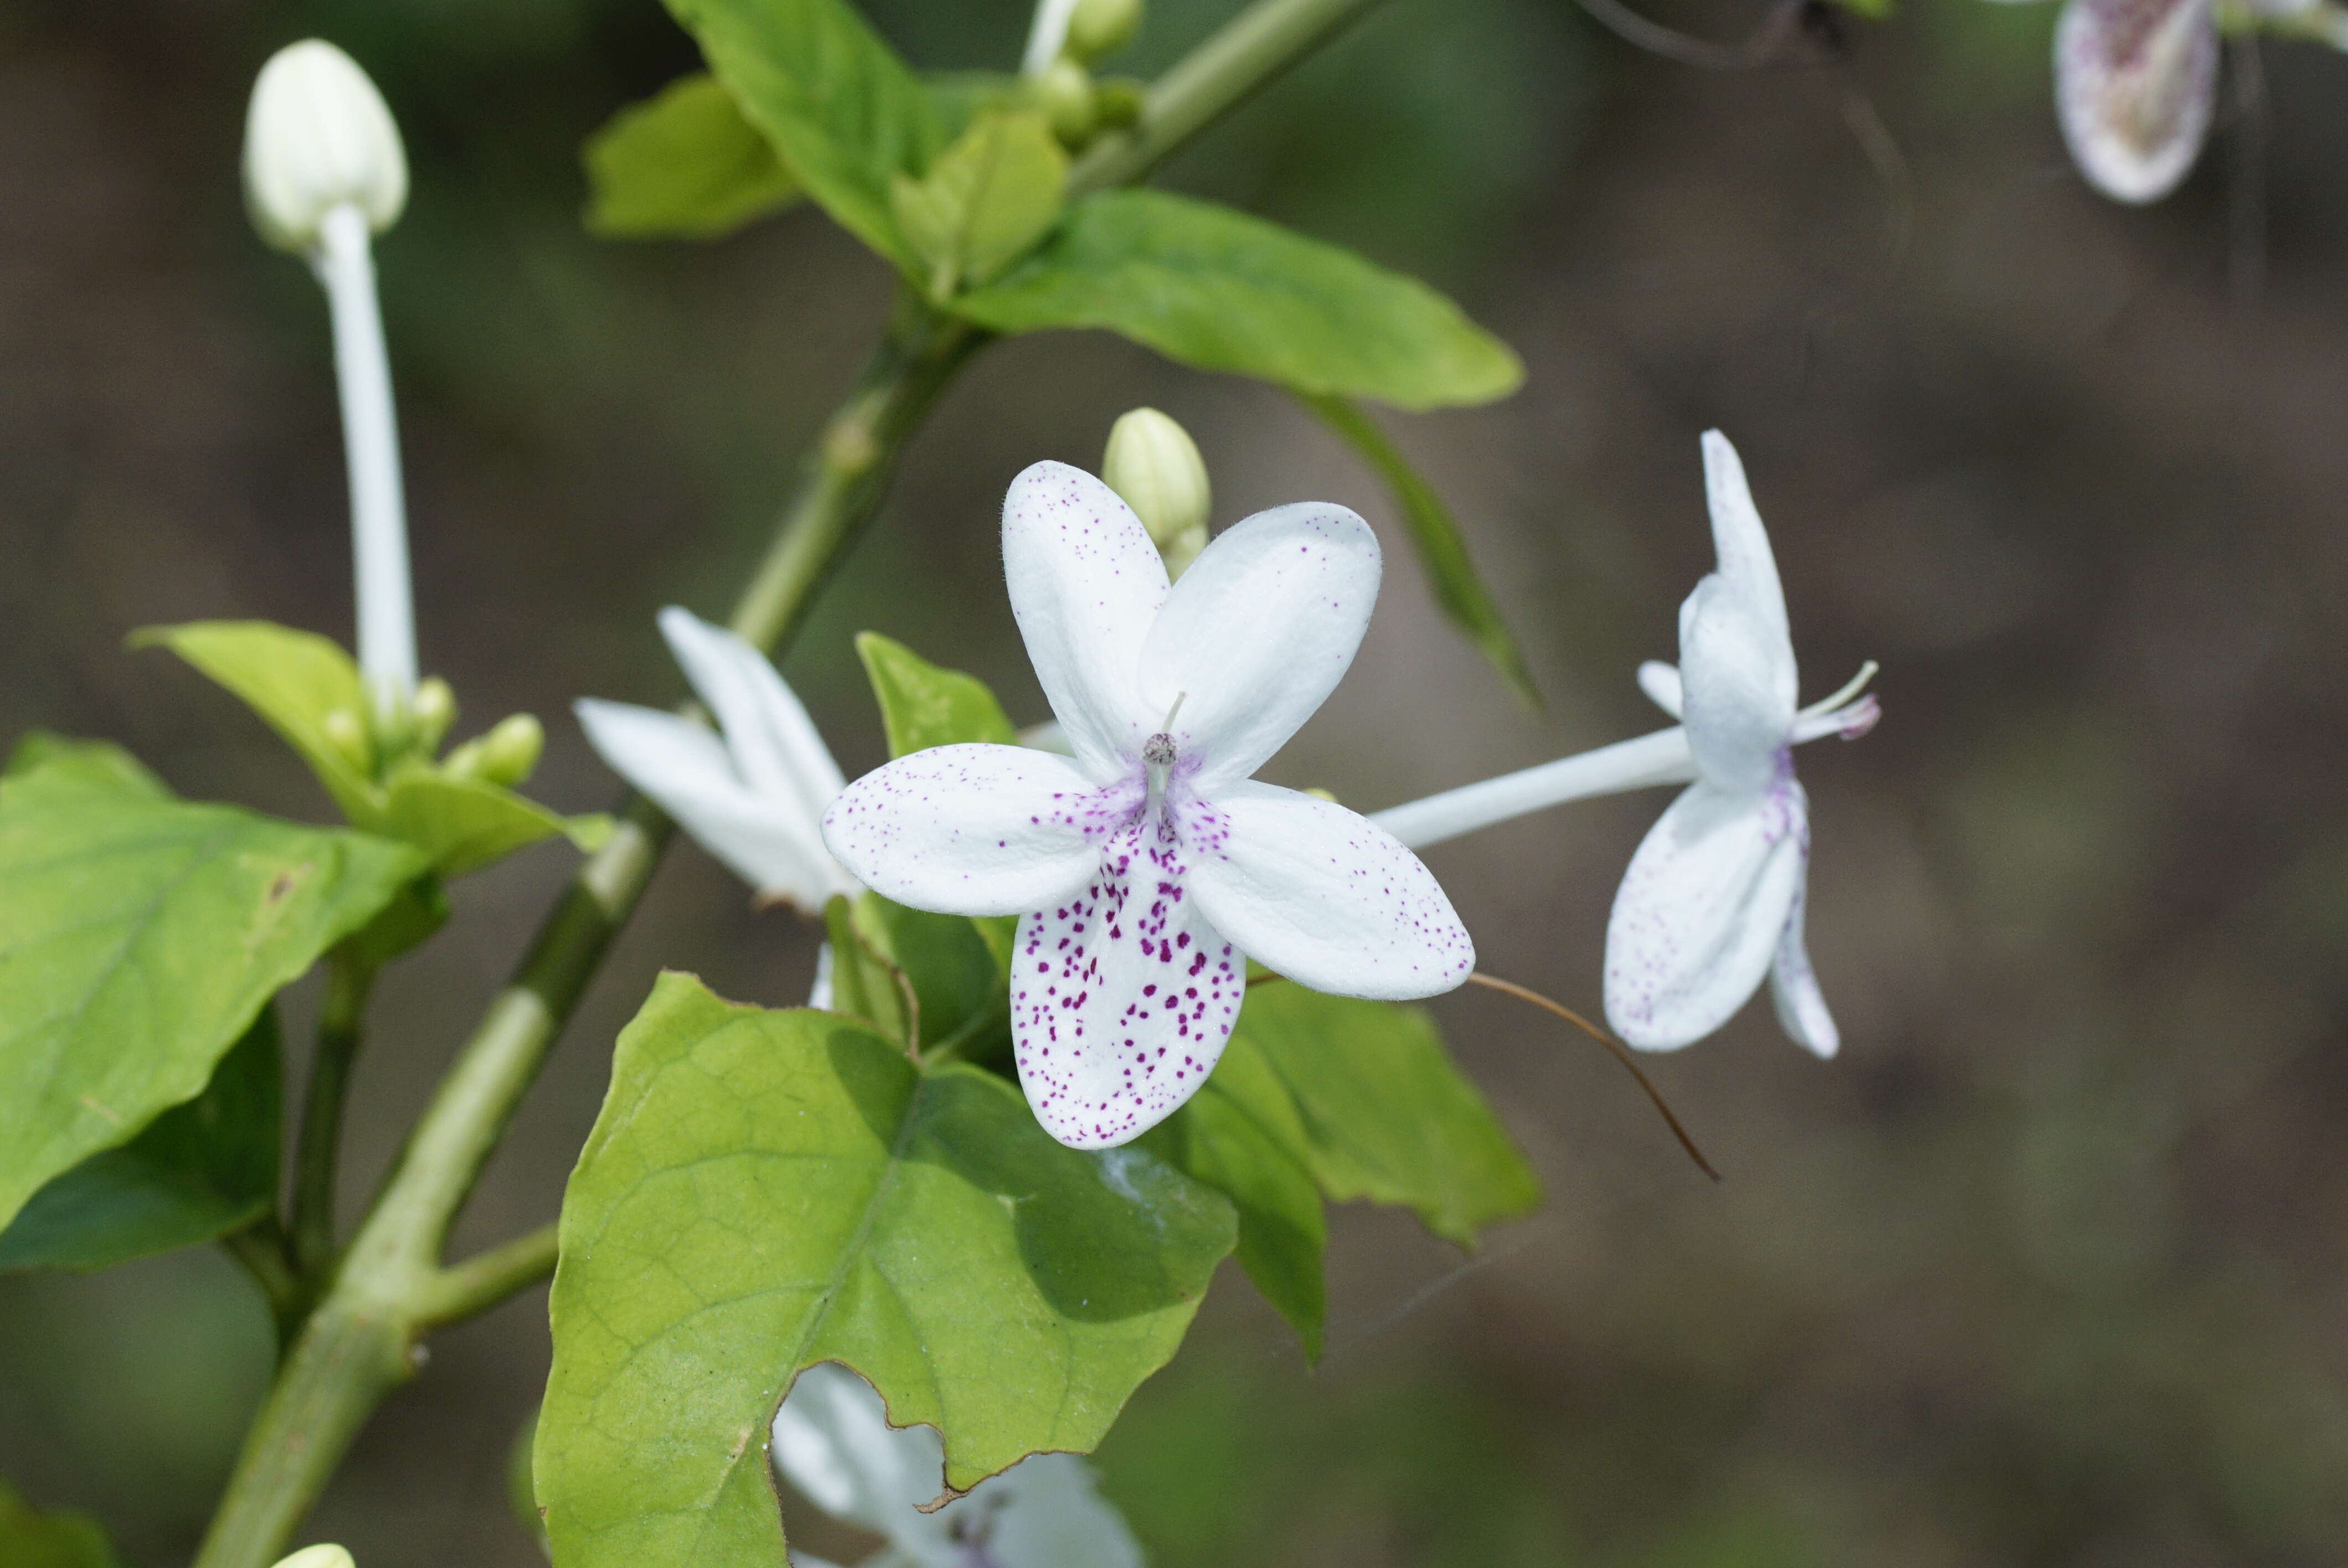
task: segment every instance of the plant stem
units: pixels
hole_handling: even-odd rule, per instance
[[[1140,179],[1162,159],[1272,79],[1378,0],[1260,0],[1215,33],[1153,83],[1145,94],[1140,113],[1130,127],[1093,145],[1071,171],[1068,185],[1070,198]]]
[[[267,1301],[277,1327],[281,1350],[298,1330],[307,1295],[292,1260],[285,1233],[273,1214],[221,1238],[223,1246],[251,1276]]]
[[[633,797],[622,809],[612,840],[576,871],[510,982],[496,998],[439,1088],[278,1374],[252,1428],[193,1568],[264,1568],[275,1561],[375,1404],[415,1370],[422,1336],[437,1324],[485,1308],[539,1276],[548,1255],[540,1232],[446,1271],[437,1265],[449,1228],[560,1030],[649,881],[675,827],[653,804]],[[806,457],[792,501],[729,621],[735,631],[772,652],[802,626],[818,592],[871,516],[907,441],[952,378],[990,338],[904,295],[879,351]],[[1375,0],[1262,0],[1170,71],[1149,96],[1136,127],[1089,156],[1071,178],[1076,192],[1129,180]]]
[[[346,942],[329,954],[327,987],[298,1139],[290,1225],[294,1258],[303,1279],[313,1291],[322,1289],[335,1254],[335,1196],[342,1122],[349,1079],[361,1041],[363,1015],[376,969]]]

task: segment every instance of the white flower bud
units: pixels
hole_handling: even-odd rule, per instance
[[[371,231],[380,233],[398,218],[407,193],[407,169],[397,127],[376,86],[358,65],[335,46],[314,38],[283,47],[265,64],[256,80],[248,112],[244,160],[247,201],[254,222],[264,240],[275,247],[300,253],[316,249],[325,213],[339,206],[351,205],[362,211]]]
[[[1078,0],[1069,21],[1064,46],[1066,52],[1079,61],[1090,62],[1112,52],[1129,41],[1139,26],[1143,14],[1143,0]]]
[[[1210,483],[1200,451],[1182,426],[1160,411],[1147,407],[1128,411],[1113,426],[1103,459],[1101,477],[1133,509],[1167,561],[1169,576],[1177,576],[1205,546],[1211,505]]]
[[[304,1548],[281,1560],[274,1568],[355,1568],[354,1557],[346,1549],[337,1544],[324,1543]]]

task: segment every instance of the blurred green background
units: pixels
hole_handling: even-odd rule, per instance
[[[1316,1373],[1234,1270],[1100,1456],[1159,1565],[2307,1565],[2348,1563],[2348,60],[2271,48],[2264,287],[2246,290],[2235,127],[2171,202],[2127,212],[2087,194],[2055,139],[2045,66],[2053,9],[1918,0],[1802,67],[1707,75],[1627,49],[1565,0],[1396,0],[1185,153],[1165,176],[1428,274],[1522,350],[1530,379],[1508,404],[1390,425],[1455,504],[1550,701],[1529,718],[1430,608],[1382,493],[1280,395],[1175,370],[1105,336],[1055,334],[994,349],[944,401],[879,521],[787,666],[852,774],[882,754],[847,637],[870,625],[993,680],[1022,723],[1044,716],[1000,590],[994,518],[1009,476],[1041,456],[1091,464],[1117,411],[1154,402],[1191,425],[1216,475],[1219,524],[1290,498],[1344,499],[1380,527],[1395,569],[1353,679],[1271,772],[1367,808],[1653,727],[1632,668],[1673,652],[1676,604],[1710,563],[1694,436],[1717,423],[1741,445],[1782,563],[1810,698],[1877,657],[1887,719],[1865,743],[1804,751],[1816,834],[1810,941],[1847,1046],[1824,1067],[1782,1040],[1764,1007],[1654,1072],[1729,1180],[1702,1181],[1612,1063],[1536,1015],[1480,994],[1437,1005],[1454,1043],[1543,1173],[1549,1206],[1466,1259],[1390,1213],[1342,1213],[1332,1246],[1332,1354]],[[321,818],[325,804],[298,764],[223,695],[123,634],[177,618],[261,615],[348,636],[347,534],[324,311],[302,269],[251,237],[235,179],[245,87],[271,48],[314,32],[351,48],[385,86],[416,164],[411,210],[379,251],[403,408],[426,665],[455,682],[472,728],[524,707],[550,719],[546,798],[593,809],[613,792],[565,713],[579,693],[665,702],[680,691],[651,625],[664,602],[722,612],[813,425],[850,377],[889,300],[881,267],[804,209],[714,247],[602,245],[579,229],[581,136],[695,61],[654,0],[4,1],[0,59],[0,735],[34,724],[125,740],[184,791]],[[221,1258],[190,1253],[89,1278],[0,1278],[0,1473],[43,1504],[94,1512],[140,1566],[186,1559],[267,1368],[263,1312]],[[305,1534],[350,1543],[365,1568],[537,1562],[505,1508],[504,1458],[545,1371],[542,1291],[438,1341],[431,1368],[380,1413]],[[547,1218],[602,1093],[611,1037],[664,964],[750,1000],[803,995],[814,938],[687,846],[675,853],[466,1221],[468,1246]],[[1594,1009],[1607,905],[1660,794],[1553,812],[1432,853],[1490,968]],[[387,979],[360,1078],[346,1200],[359,1202],[568,864],[551,846],[459,888],[454,932]],[[923,65],[1004,65],[1025,26],[1015,0],[885,0],[872,14]],[[1231,0],[1158,0],[1127,67],[1146,73],[1237,7]],[[1751,0],[1673,0],[1662,18],[1730,39],[1763,20]],[[1902,161],[1867,151],[1871,114]]]

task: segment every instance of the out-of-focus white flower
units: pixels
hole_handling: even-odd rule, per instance
[[[591,743],[606,764],[674,817],[695,840],[767,898],[817,915],[833,895],[853,896],[860,888],[826,849],[820,828],[822,814],[842,789],[842,774],[800,702],[765,655],[740,637],[672,606],[659,617],[660,628],[693,687],[713,712],[722,734],[671,712],[595,699],[582,699],[573,706]]]
[[[1684,602],[1681,614],[1682,665],[1649,662],[1638,671],[1641,687],[1682,725],[1378,813],[1371,819],[1415,848],[1565,801],[1673,783],[1690,784],[1640,845],[1619,891],[1608,928],[1605,999],[1608,1019],[1629,1044],[1649,1050],[1678,1049],[1718,1030],[1770,973],[1779,1020],[1790,1036],[1823,1057],[1835,1053],[1839,1039],[1807,959],[1803,936],[1808,840],[1807,797],[1793,774],[1791,747],[1832,734],[1853,740],[1871,730],[1881,712],[1874,697],[1859,695],[1874,667],[1824,702],[1796,709],[1797,671],[1775,560],[1735,449],[1717,431],[1702,442],[1718,567]]]
[[[397,220],[407,194],[407,171],[402,141],[390,110],[370,77],[346,53],[324,40],[311,39],[288,46],[271,57],[258,76],[249,107],[243,167],[248,201],[256,225],[270,242],[284,250],[308,254],[319,246],[324,216],[338,206],[351,206],[362,213],[368,230],[379,234]]]
[[[1369,527],[1344,507],[1306,502],[1258,514],[1223,532],[1175,584],[1139,520],[1100,479],[1046,462],[1014,479],[1004,506],[1004,558],[1015,620],[1073,758],[1014,745],[948,745],[901,757],[850,785],[825,816],[825,839],[843,866],[880,894],[914,908],[971,916],[1020,914],[1011,995],[1014,1054],[1022,1084],[1043,1127],[1070,1147],[1102,1148],[1128,1143],[1172,1112],[1198,1089],[1220,1056],[1244,997],[1244,954],[1314,989],[1389,1000],[1454,989],[1473,968],[1473,945],[1436,879],[1408,850],[1353,811],[1251,778],[1319,706],[1349,666],[1373,609],[1382,564]]]
[[[282,1559],[274,1568],[355,1568],[354,1557],[346,1549],[338,1544],[322,1543],[302,1549]]]
[[[2054,67],[2058,117],[2073,159],[2091,185],[2116,200],[2135,204],[2155,201],[2177,188],[2196,161],[2212,121],[2218,86],[2219,39],[2211,0],[2066,0],[2054,34]]]
[[[1038,0],[1031,18],[1031,29],[1023,53],[1022,72],[1030,77],[1041,76],[1060,58],[1079,0]]]
[[[1097,1494],[1090,1467],[1076,1454],[1034,1454],[932,1512],[920,1512],[942,1493],[942,1443],[931,1427],[891,1428],[880,1398],[860,1376],[829,1362],[802,1371],[773,1420],[770,1453],[777,1467],[802,1494],[834,1517],[883,1535],[891,1545],[872,1561],[909,1568],[1140,1568],[1143,1555],[1118,1512]],[[793,1553],[795,1568],[829,1568],[808,1554]]]

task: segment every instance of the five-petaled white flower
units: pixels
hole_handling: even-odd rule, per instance
[[[801,1372],[773,1421],[770,1451],[776,1465],[798,1490],[832,1516],[883,1535],[891,1544],[870,1562],[897,1568],[1141,1568],[1142,1555],[1119,1512],[1097,1493],[1091,1470],[1079,1456],[1061,1451],[1032,1455],[932,1512],[921,1512],[942,1491],[942,1444],[934,1428],[891,1428],[880,1398],[860,1377],[836,1364],[823,1363]],[[819,1558],[794,1552],[795,1568],[830,1568]]]
[[[1101,480],[1065,465],[1042,463],[1017,477],[1004,507],[1004,553],[1013,611],[1073,758],[1006,745],[955,744],[902,757],[850,785],[824,818],[825,836],[839,862],[877,892],[914,907],[970,916],[1020,914],[1011,993],[1016,1068],[1038,1120],[1060,1142],[1084,1149],[1122,1144],[1164,1118],[1192,1094],[1215,1065],[1241,1007],[1247,956],[1315,990],[1395,1000],[1453,989],[1473,969],[1473,946],[1437,883],[1410,851],[1353,811],[1251,777],[1318,707],[1349,666],[1370,616],[1382,569],[1375,535],[1344,507],[1305,502],[1257,514],[1222,533],[1173,585],[1140,520]]]
[[[1793,774],[1791,747],[1832,734],[1853,740],[1871,730],[1880,712],[1875,698],[1859,696],[1874,666],[1824,702],[1796,710],[1797,675],[1783,596],[1770,548],[1735,448],[1715,430],[1702,440],[1718,570],[1704,579],[1681,609],[1682,665],[1644,664],[1639,684],[1682,725],[1376,813],[1375,822],[1416,848],[1561,802],[1667,784],[1691,783],[1641,844],[1619,890],[1608,927],[1604,995],[1607,1017],[1626,1042],[1648,1050],[1679,1049],[1719,1029],[1771,974],[1778,1015],[1788,1034],[1821,1056],[1832,1055],[1839,1039],[1807,959],[1802,931],[1808,850],[1807,799]]]
[[[762,899],[786,902],[814,915],[833,894],[853,896],[860,888],[826,850],[819,825],[821,815],[842,789],[842,774],[798,700],[766,657],[741,637],[671,606],[659,618],[660,628],[693,686],[717,719],[724,738],[689,719],[654,709],[585,698],[573,704],[587,736],[603,761],[675,819],[696,841],[756,888]]]

